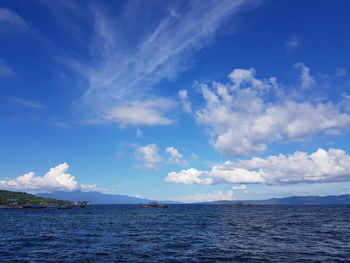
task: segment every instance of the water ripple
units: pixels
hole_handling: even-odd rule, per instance
[[[350,250],[350,206],[253,206],[245,208],[233,208],[223,205],[174,205],[166,209],[143,209],[133,205],[110,205],[90,207],[85,209],[59,210],[50,209],[42,210],[0,210],[0,262],[28,262],[32,263],[61,262],[207,262],[344,262],[349,262]]]

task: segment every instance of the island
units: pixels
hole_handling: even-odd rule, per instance
[[[38,209],[50,207],[62,209],[80,207],[78,208],[82,208],[91,203],[89,202],[73,202],[64,200],[60,200],[49,198],[38,197],[34,195],[23,192],[17,192],[4,190],[0,190],[0,208],[19,209],[27,209],[29,208],[34,209]]]

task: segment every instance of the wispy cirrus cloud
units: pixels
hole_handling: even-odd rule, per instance
[[[244,191],[248,190],[248,187],[246,185],[242,184],[242,185],[233,186],[232,189],[233,190],[244,190]]]
[[[45,105],[41,103],[32,101],[19,98],[11,98],[10,100],[13,104],[18,106],[31,108],[36,109],[40,109],[44,110],[49,108]]]
[[[103,122],[125,123],[125,111],[116,110],[127,100],[131,104],[144,100],[148,101],[153,99],[146,94],[159,82],[166,79],[173,79],[182,71],[189,67],[192,54],[210,43],[217,32],[231,15],[236,15],[245,8],[251,8],[256,6],[261,2],[239,0],[233,1],[223,0],[219,1],[209,0],[210,1],[170,2],[164,4],[153,2],[130,2],[126,6],[118,21],[108,15],[102,7],[95,7],[93,11],[94,27],[93,39],[91,43],[91,59],[87,64],[71,57],[60,57],[59,61],[80,74],[86,81],[87,87],[82,97],[77,101],[77,105],[86,109],[86,112]],[[168,124],[173,123],[165,117],[158,118],[166,113],[155,105],[149,108],[149,117],[153,119],[153,123],[145,123],[143,119],[135,120],[127,125],[149,125]],[[142,15],[146,20],[149,15],[153,18],[145,27],[145,20],[134,19],[136,10],[144,10]],[[156,10],[153,5],[160,5]]]
[[[286,46],[287,50],[293,50],[297,48],[301,45],[300,42],[299,38],[295,36],[291,37],[290,37],[286,43]]]
[[[141,100],[139,101],[135,100],[119,102],[118,105],[111,107],[103,116],[103,120],[99,118],[96,119],[97,122],[102,121],[117,122],[120,126],[135,125],[153,126],[154,125],[167,125],[172,123],[174,121],[163,115],[167,112],[174,107],[174,102],[168,99],[162,98],[158,98],[154,99]]]
[[[347,75],[349,73],[345,70],[347,69],[341,68],[337,68],[335,74],[336,77],[343,77]]]
[[[15,76],[15,75],[14,71],[10,68],[11,67],[7,65],[4,60],[0,58],[0,77],[10,77]]]
[[[13,10],[5,8],[0,8],[0,33],[5,34],[11,33],[19,31],[27,32],[31,32],[30,28],[23,18],[13,11]]]
[[[183,111],[187,113],[191,113],[192,112],[192,108],[191,103],[189,99],[187,90],[183,89],[178,92],[178,93],[180,100],[182,104]]]

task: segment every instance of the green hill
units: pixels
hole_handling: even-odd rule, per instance
[[[40,205],[55,204],[65,204],[70,202],[68,201],[59,200],[48,198],[44,198],[38,197],[34,195],[23,192],[17,192],[2,190],[0,190],[0,204],[30,204],[37,205],[42,204]]]

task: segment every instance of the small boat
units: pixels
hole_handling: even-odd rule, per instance
[[[140,207],[143,208],[166,208],[169,206],[165,204],[159,204],[158,202],[152,201],[154,202],[150,202],[149,204],[140,204]]]
[[[80,202],[76,202],[75,205],[76,205],[80,208],[85,208],[90,205],[91,205],[91,202],[87,201],[84,201]]]
[[[239,207],[240,208],[249,207],[249,204],[244,204],[243,202],[239,201],[237,202],[236,202],[230,205],[230,207]]]

